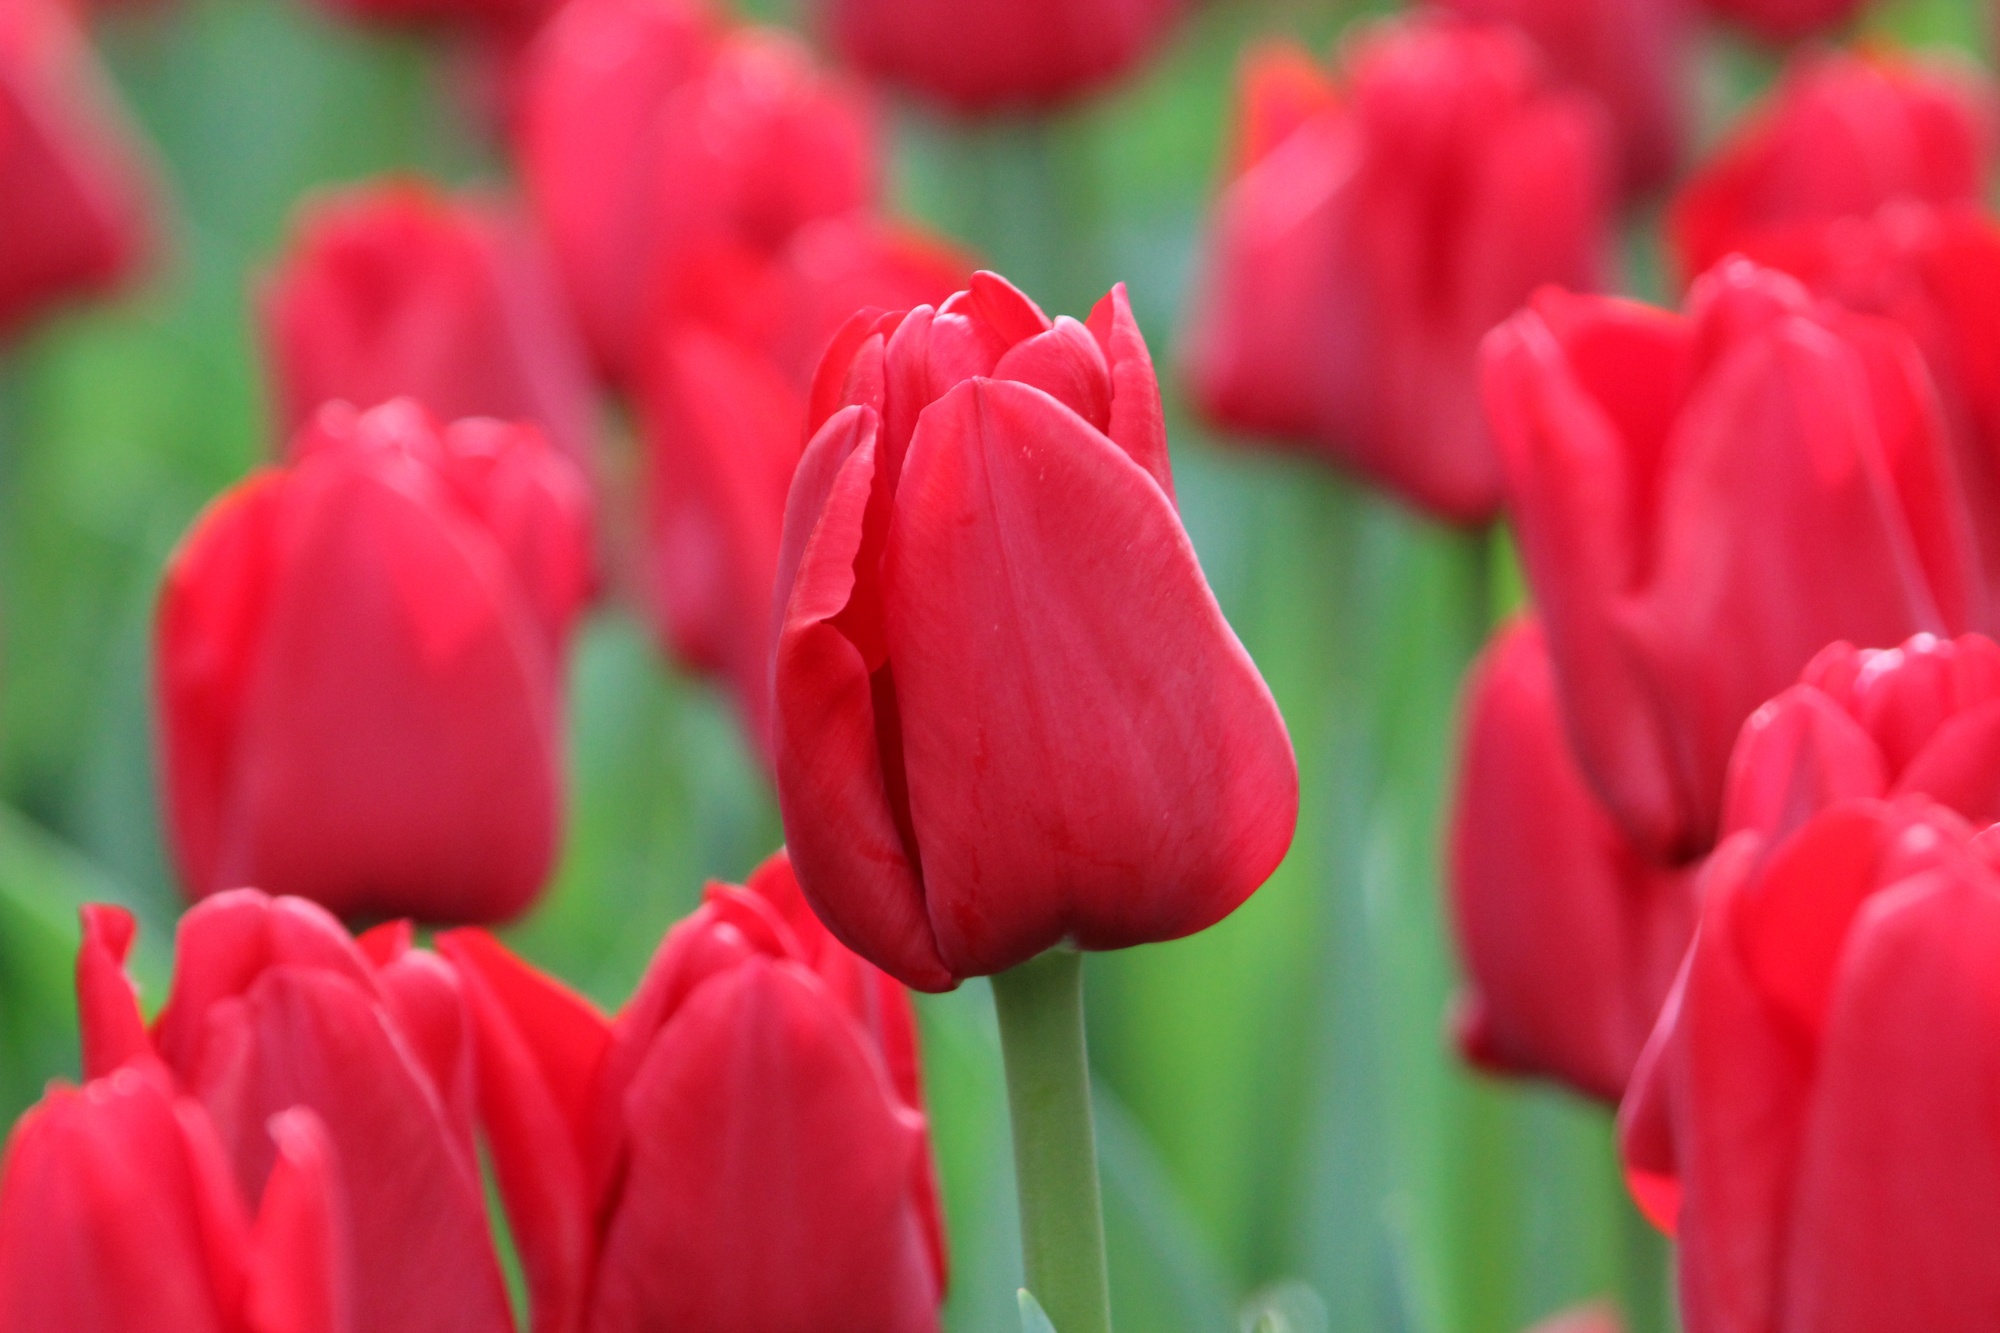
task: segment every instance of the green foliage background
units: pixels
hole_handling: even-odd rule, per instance
[[[1301,760],[1304,800],[1297,845],[1276,878],[1231,920],[1195,940],[1091,959],[1088,979],[1118,1319],[1129,1333],[1221,1333],[1256,1290],[1290,1277],[1316,1288],[1335,1332],[1510,1333],[1566,1303],[1616,1292],[1641,1332],[1669,1327],[1663,1248],[1632,1215],[1617,1182],[1607,1114],[1563,1094],[1478,1080],[1456,1066],[1442,1035],[1455,972],[1439,900],[1437,847],[1460,673],[1496,612],[1519,599],[1503,541],[1439,530],[1314,464],[1213,441],[1179,411],[1168,383],[1183,514],[1221,601],[1284,706]],[[121,303],[66,315],[0,356],[0,960],[0,1108],[10,1117],[76,1064],[69,969],[79,902],[127,902],[145,923],[137,970],[154,1002],[164,991],[176,901],[157,822],[147,677],[150,612],[162,561],[202,504],[265,456],[269,426],[248,295],[302,192],[390,170],[502,185],[505,172],[464,107],[463,70],[431,44],[334,25],[293,0],[186,0],[104,23],[106,55],[158,150],[179,213],[172,254],[146,289]],[[1360,12],[1329,0],[1219,0],[1200,7],[1156,66],[1132,87],[1055,122],[967,128],[896,110],[895,193],[906,210],[970,242],[1051,309],[1079,313],[1114,280],[1126,280],[1157,354],[1168,363],[1203,211],[1218,174],[1236,55],[1255,36],[1289,32],[1323,48]],[[583,634],[572,681],[572,833],[558,884],[514,942],[610,1007],[622,1000],[666,925],[693,906],[705,876],[739,878],[781,840],[774,806],[719,694],[664,667],[639,621],[612,605]],[[922,1001],[931,1102],[954,1244],[953,1333],[1018,1330],[1019,1261],[997,1040],[985,986]],[[1910,0],[1877,12],[1870,25],[1903,38],[1983,46],[1983,13],[1971,0]],[[1765,59],[1716,40],[1704,54],[1704,118],[1711,131],[1770,75]],[[1644,221],[1627,245],[1632,289],[1659,294]]]

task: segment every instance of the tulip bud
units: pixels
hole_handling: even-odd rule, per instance
[[[5,222],[0,227],[0,338],[68,296],[106,290],[131,275],[154,244],[150,191],[143,156],[73,11],[61,0],[10,0],[0,7],[0,200],[5,200]]]
[[[1161,43],[1184,10],[1183,0],[820,0],[833,40],[857,67],[888,82],[911,89],[964,114],[981,114],[1009,108],[1040,108],[1066,101],[1125,75]]]
[[[811,914],[781,853],[742,886],[710,885],[703,907],[670,933],[628,1005],[613,1021],[476,930],[451,932],[438,945],[457,965],[474,1003],[480,1047],[481,1114],[530,1285],[536,1333],[675,1328],[683,1333],[935,1333],[945,1282],[944,1246],[919,1082],[914,1015],[903,988],[840,946]]]
[[[1690,124],[1690,83],[1694,72],[1691,13],[1683,0],[1437,0],[1440,7],[1467,19],[1512,24],[1527,35],[1547,59],[1551,71],[1563,81],[1598,98],[1610,115],[1619,151],[1622,188],[1628,194],[1645,192],[1671,181],[1680,166]]]
[[[1196,402],[1208,416],[1239,429],[1279,436],[1355,469],[1442,517],[1475,523],[1491,517],[1500,503],[1501,471],[1480,416],[1476,364],[1478,340],[1545,282],[1587,288],[1599,281],[1607,251],[1613,168],[1604,116],[1590,99],[1551,87],[1526,39],[1509,30],[1432,17],[1377,25],[1346,52],[1344,89],[1274,142],[1230,184],[1219,203],[1202,286],[1188,328],[1187,368]],[[1255,110],[1270,98],[1260,86],[1276,76],[1290,95],[1296,69],[1267,59],[1250,68],[1244,100]]]
[[[266,1129],[278,1113],[304,1106],[323,1124],[335,1181],[347,1215],[355,1333],[507,1333],[512,1327],[503,1279],[493,1250],[473,1137],[473,1049],[467,1008],[454,971],[435,956],[411,949],[407,925],[382,927],[357,941],[316,904],[244,889],[209,897],[188,912],[180,925],[172,989],[149,1033],[137,1026],[137,998],[121,970],[133,934],[130,920],[114,908],[88,910],[78,976],[87,1075],[108,1079],[123,1070],[163,1067],[212,1120],[226,1167],[242,1199],[269,1198],[279,1185],[279,1151]]]
[[[1459,1038],[1469,1060],[1503,1072],[1552,1076],[1591,1096],[1615,1103],[1621,1096],[1691,936],[1696,913],[1692,872],[1658,867],[1643,858],[1601,807],[1577,770],[1562,728],[1556,688],[1540,629],[1528,621],[1502,630],[1475,668],[1468,685],[1464,737],[1451,835],[1451,886],[1457,939],[1469,981],[1458,1019]]]
[[[248,883],[309,897],[349,916],[404,914],[440,921],[504,920],[526,909],[547,879],[561,826],[561,669],[570,627],[590,585],[587,500],[581,475],[531,428],[473,419],[442,429],[404,400],[363,415],[332,405],[294,442],[295,463],[256,475],[212,505],[171,561],[161,599],[156,642],[156,687],[169,829],[182,882],[193,898]]]
[[[1100,302],[1087,324],[1047,317],[1004,279],[985,273],[939,307],[855,320],[835,340],[815,382],[808,415],[815,432],[792,483],[778,577],[774,744],[781,807],[804,892],[841,940],[907,984],[934,990],[1018,964],[1061,942],[1103,950],[1189,935],[1225,917],[1273,871],[1289,844],[1297,812],[1297,776],[1289,740],[1270,693],[1214,602],[1175,509],[1162,408],[1151,362],[1121,286]]]
[[[1774,92],[1737,127],[1721,148],[1675,198],[1667,227],[1680,273],[1691,280],[1730,252],[1758,244],[1760,238],[1815,226],[1840,217],[1866,217],[1891,201],[1904,200],[1942,205],[1978,204],[1986,193],[1992,174],[1999,106],[1992,80],[1968,65],[1926,63],[1885,54],[1815,53],[1794,58]]]
[[[1956,633],[1981,620],[1987,606],[1962,497],[1953,485],[1933,387],[1910,340],[1893,326],[1815,303],[1792,279],[1734,260],[1697,283],[1686,318],[1620,301],[1547,292],[1488,338],[1483,356],[1488,415],[1507,467],[1511,509],[1580,768],[1611,814],[1648,857],[1668,864],[1702,854],[1715,839],[1729,752],[1742,722],[1832,640],[1893,644],[1917,632]]]
[[[317,1116],[299,1107],[273,1116],[266,1130],[274,1164],[254,1222],[237,1196],[213,1128],[199,1104],[173,1095],[165,1074],[154,1065],[127,1068],[78,1089],[56,1087],[14,1127],[0,1174],[0,1333],[154,1333],[348,1333],[361,1327],[350,1322],[347,1237],[332,1147]]]
[[[1989,1328],[2000,1305],[2000,1127],[1994,1122],[1992,1089],[2000,1082],[2000,1011],[1991,962],[2000,950],[2000,881],[1993,849],[1956,815],[1920,797],[1837,802],[1779,837],[1748,830],[1722,844],[1704,872],[1702,922],[1681,978],[1641,1062],[1620,1118],[1624,1154],[1636,1194],[1652,1216],[1678,1233],[1680,1308],[1689,1333],[1764,1333],[1768,1330],[1917,1329],[1970,1333]]]
[[[577,463],[588,467],[592,454],[594,404],[586,363],[545,261],[524,229],[498,205],[454,200],[418,182],[387,182],[317,199],[301,211],[290,251],[272,274],[263,298],[263,319],[280,429],[287,438],[304,428],[322,405],[335,399],[370,406],[398,397],[412,397],[446,421],[475,416],[534,422]]]
[[[969,278],[971,267],[962,257],[919,236],[856,217],[817,223],[800,230],[778,257],[698,294],[659,331],[643,380],[642,413],[646,447],[649,590],[662,636],[683,665],[726,678],[755,749],[769,757],[771,607],[787,491],[804,445],[805,400],[818,354],[855,310],[941,301]]]

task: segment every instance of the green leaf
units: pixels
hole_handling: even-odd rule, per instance
[[[1328,1333],[1329,1323],[1326,1305],[1312,1288],[1303,1283],[1287,1282],[1266,1289],[1253,1296],[1244,1306],[1239,1317],[1239,1327],[1242,1333]]]
[[[1054,1326],[1033,1295],[1023,1287],[1018,1293],[1023,1333],[1056,1333]]]

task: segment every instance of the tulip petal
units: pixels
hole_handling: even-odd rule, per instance
[[[626,1101],[632,1160],[604,1242],[591,1333],[643,1333],[662,1328],[756,1330],[762,1333],[936,1333],[940,1295],[911,1189],[917,1134],[840,1008],[796,965],[756,959],[702,987],[659,1036]]]
[[[1171,501],[1175,496],[1166,428],[1158,383],[1150,352],[1134,318],[1125,285],[1119,282],[1093,308],[1087,325],[1101,346],[1110,367],[1113,392],[1109,436],[1159,483]]]
[[[1726,834],[1752,828],[1774,840],[1783,839],[1817,813],[1841,801],[1885,796],[1888,779],[1882,754],[1868,732],[1821,689],[1798,685],[1759,709],[1745,724],[1732,754],[1723,807],[1722,828]]]
[[[133,1059],[151,1055],[154,1047],[145,1030],[135,986],[124,968],[136,933],[136,920],[124,908],[93,904],[80,909],[83,936],[76,965],[77,1002],[83,1069],[87,1079],[103,1078]]]
[[[1288,848],[1297,812],[1297,776],[1289,740],[1269,691],[1216,605],[1171,503],[1150,475],[1101,434],[1042,392],[1012,382],[969,380],[927,410],[910,449],[883,564],[884,605],[926,901],[943,958],[961,975],[1004,970],[1067,938],[1087,948],[1114,948],[1188,935],[1223,918],[1268,877]]]
[[[1991,877],[1932,873],[1883,891],[1864,908],[1843,958],[1800,1157],[1779,1333],[1877,1333],[1916,1329],[1928,1333],[1985,1333],[2000,1316],[2000,1141],[1995,1134],[1995,1107],[2000,1104],[2000,992],[1992,962],[2000,953],[2000,884]]]
[[[1051,329],[1014,345],[993,368],[992,378],[1017,381],[1037,387],[1067,406],[1095,428],[1109,433],[1113,389],[1108,361],[1094,337],[1074,319],[1059,316]]]
[[[277,1161],[265,1191],[256,1224],[246,1295],[246,1321],[252,1333],[347,1333],[353,1328],[349,1307],[352,1277],[345,1247],[345,1211],[341,1203],[332,1145],[320,1120],[309,1110],[296,1108],[273,1117],[269,1130],[277,1146]]]

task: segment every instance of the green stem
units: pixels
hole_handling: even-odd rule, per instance
[[[1060,947],[992,979],[1003,1047],[1014,1144],[1027,1287],[1044,1308],[1058,1333],[1109,1333],[1111,1326],[1105,1240],[1084,1031],[1081,954]]]

